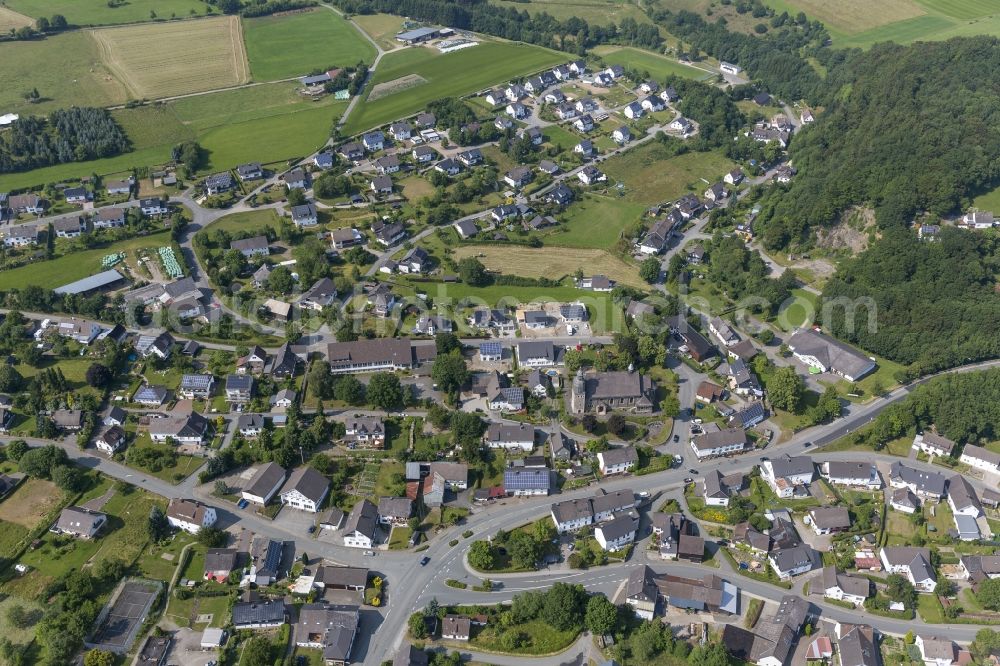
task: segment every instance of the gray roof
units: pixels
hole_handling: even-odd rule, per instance
[[[621,464],[630,462],[634,463],[638,461],[638,455],[635,447],[623,447],[613,448],[603,452],[600,454],[605,466]]]
[[[247,251],[264,249],[268,248],[269,244],[267,237],[262,235],[251,237],[252,238],[240,239],[231,241],[231,248],[242,252]]]
[[[587,392],[589,398],[596,399],[639,398],[646,396],[650,388],[645,381],[644,376],[636,372],[618,371],[609,371],[607,372],[598,372],[586,378]]]
[[[535,468],[528,469],[522,468],[513,468],[504,470],[504,487],[506,491],[511,492],[517,490],[539,489],[550,490],[552,486],[552,476],[550,471],[546,468],[539,469]]]
[[[870,372],[875,366],[875,362],[865,356],[857,350],[842,342],[831,337],[811,329],[802,329],[795,332],[788,340],[788,346],[795,352],[815,357],[825,366],[850,377],[858,378]]]
[[[304,604],[299,611],[299,617],[295,630],[296,642],[300,644],[305,643],[322,643],[323,660],[349,662],[350,652],[359,623],[359,615],[358,608],[353,606],[334,606],[323,604]]]
[[[814,470],[814,464],[812,458],[808,456],[797,456],[793,457],[787,455],[776,458],[770,462],[775,478],[779,478],[809,474],[813,474]]]
[[[255,624],[265,624],[284,623],[286,610],[283,599],[246,602],[239,602],[233,605],[232,614],[232,622],[236,627]]]
[[[545,358],[552,362],[557,362],[557,354],[554,346],[551,341],[526,341],[518,343],[517,347],[518,357],[519,361],[526,359],[537,358]]]
[[[507,423],[491,422],[486,435],[489,441],[508,442],[534,441],[535,435],[534,427],[529,424],[523,423],[511,424],[513,423]]]
[[[614,541],[631,533],[636,531],[638,527],[638,521],[632,516],[625,514],[617,516],[610,521],[602,524],[598,527],[604,536],[606,541]]]
[[[428,666],[428,656],[426,652],[417,648],[411,644],[406,643],[400,647],[393,660],[392,666]]]
[[[836,506],[826,506],[812,509],[809,514],[814,523],[818,528],[825,529],[834,529],[851,527],[851,520],[849,512],[846,507]]]
[[[652,570],[646,565],[641,565],[632,569],[627,580],[625,590],[627,598],[642,601],[655,603],[658,599],[659,591],[653,580]]]
[[[227,376],[225,387],[227,391],[240,391],[242,392],[249,391],[253,388],[254,380],[253,375],[243,375],[231,374]]]
[[[909,485],[913,485],[918,492],[940,496],[945,495],[946,478],[938,472],[929,472],[912,468],[895,461],[890,468],[890,479],[898,479]]]
[[[224,548],[215,548],[206,550],[204,561],[204,572],[231,571],[235,568],[237,553],[236,549]]]
[[[960,475],[954,475],[949,482],[948,495],[955,508],[959,510],[970,507],[976,509],[978,513],[982,514],[982,506],[977,496],[975,491],[965,478]]]
[[[858,625],[842,625],[842,634],[838,641],[838,648],[841,666],[878,666],[880,662],[879,650],[875,641],[874,632],[870,626]]]
[[[564,523],[584,518],[592,517],[593,513],[591,501],[586,499],[575,499],[558,502],[552,505],[551,510],[557,522]]]
[[[54,289],[55,294],[77,294],[84,293],[114,284],[124,279],[119,270],[111,269],[73,282]]]
[[[133,396],[133,400],[137,402],[152,402],[154,401],[162,403],[168,393],[166,387],[151,385],[146,385],[139,389]]]
[[[326,586],[364,587],[367,583],[368,573],[368,568],[338,566],[320,566],[315,577],[315,582],[322,583]]]
[[[268,462],[258,468],[243,491],[249,494],[260,497],[264,497],[277,485],[279,481],[285,478],[286,470],[279,465],[273,462]]]
[[[693,445],[700,450],[711,450],[720,447],[735,444],[746,444],[748,440],[745,430],[741,428],[729,428],[696,436],[693,440]]]
[[[354,506],[349,515],[344,528],[344,534],[350,534],[354,532],[358,532],[368,537],[373,539],[376,533],[378,516],[378,511],[374,504],[364,498]]]
[[[325,495],[329,488],[329,480],[312,467],[304,466],[296,469],[290,476],[281,490],[282,494],[292,491],[297,491],[307,498],[318,503]]]
[[[75,534],[89,535],[96,527],[106,521],[107,517],[105,514],[77,506],[70,506],[62,510],[57,522],[57,527],[62,531]]]
[[[406,497],[384,497],[379,499],[378,510],[378,514],[381,516],[394,519],[405,519],[409,518],[412,512],[413,501]]]

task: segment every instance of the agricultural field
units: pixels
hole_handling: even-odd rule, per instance
[[[257,18],[246,19],[243,24],[247,53],[253,78],[258,81],[270,81],[306,75],[312,70],[353,65],[361,61],[371,63],[376,52],[372,44],[348,21],[334,12],[322,8],[311,11]]]
[[[4,6],[0,6],[0,33],[7,33],[16,30],[17,28],[34,25],[34,21],[31,17],[20,14]]]
[[[49,18],[54,14],[62,14],[70,24],[80,26],[109,25],[150,21],[154,12],[156,19],[181,18],[194,14],[203,14],[209,6],[200,0],[131,0],[119,3],[112,3],[105,0],[5,0],[5,5],[11,9],[35,18],[44,16]]]
[[[388,14],[373,14],[371,15],[355,15],[350,19],[359,26],[385,50],[390,50],[401,45],[395,39],[395,35],[403,30],[404,18]]]
[[[603,274],[621,283],[639,288],[646,286],[640,277],[636,266],[606,251],[597,249],[579,249],[555,247],[529,248],[518,246],[490,245],[461,245],[454,250],[454,257],[456,261],[469,256],[478,257],[488,270],[506,274],[535,278],[543,277],[556,279],[572,275],[579,269],[588,275]]]
[[[0,88],[0,108],[4,112],[43,114],[57,108],[72,106],[106,106],[126,102],[129,92],[103,63],[98,45],[88,32],[79,31],[65,33],[40,40],[19,41],[0,44],[0,81],[5,82]],[[42,98],[38,103],[32,104],[26,101],[22,95],[36,87]]]
[[[615,196],[608,196],[589,193],[581,200],[574,203],[559,218],[564,223],[554,232],[542,237],[545,244],[575,248],[593,248],[605,250],[613,246],[622,236],[625,229],[636,226],[647,207]]]
[[[557,19],[564,20],[575,16],[584,20],[593,25],[606,25],[612,22],[617,24],[627,17],[641,23],[650,23],[650,19],[636,4],[625,0],[531,0],[526,2],[522,0],[494,0],[492,4],[513,9],[519,12],[527,11],[533,15],[538,13],[545,12]]]
[[[200,19],[192,21],[138,25],[95,30],[91,33],[99,45],[103,60],[135,98],[160,98],[240,85],[249,81],[249,67],[244,49],[239,18],[231,16]]]
[[[828,27],[835,47],[867,47],[879,41],[892,41],[904,44],[920,40],[945,40],[953,37],[983,34],[1000,35],[1000,7],[990,0],[887,0],[876,5],[862,0],[842,0],[836,4],[818,0],[764,0],[778,11],[804,12],[812,19],[818,19]]]
[[[644,50],[630,47],[622,47],[602,45],[593,49],[593,53],[598,56],[607,64],[618,64],[639,72],[648,72],[651,77],[661,81],[671,76],[677,76],[701,80],[709,79],[715,76],[715,72],[706,70],[699,67],[681,64],[674,59]]]
[[[609,159],[602,166],[610,181],[624,182],[624,198],[628,201],[649,205],[674,199],[688,192],[702,193],[711,183],[718,181],[737,165],[717,151],[703,152],[691,152],[673,157],[663,145],[653,141],[640,147]]]
[[[354,134],[418,112],[430,101],[444,97],[466,95],[517,76],[523,76],[568,60],[566,55],[531,45],[505,42],[483,42],[477,46],[448,54],[442,54],[431,48],[420,47],[404,49],[387,54],[381,61],[373,77],[373,84],[387,83],[412,75],[422,77],[426,82],[370,101],[365,100],[352,114],[344,128],[344,134]]]

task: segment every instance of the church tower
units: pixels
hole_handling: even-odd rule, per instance
[[[571,411],[575,414],[583,414],[586,410],[586,382],[583,370],[581,367],[578,371],[572,382],[571,402]]]

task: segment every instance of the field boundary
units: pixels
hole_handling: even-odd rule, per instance
[[[374,101],[395,94],[420,85],[426,84],[427,80],[419,74],[412,74],[374,85],[369,93],[366,101]]]

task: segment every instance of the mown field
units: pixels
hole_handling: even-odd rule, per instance
[[[709,184],[721,180],[726,173],[735,167],[735,163],[718,152],[692,152],[672,157],[661,144],[653,141],[640,147],[609,159],[603,163],[602,170],[609,176],[609,182],[619,181],[625,183],[624,198],[629,201],[649,205],[674,199],[690,191],[701,195]]]
[[[346,20],[334,12],[322,8],[311,11],[259,18],[246,19],[243,24],[247,52],[253,77],[258,81],[270,81],[306,75],[313,70],[353,65],[361,61],[371,64],[376,52],[371,43]]]
[[[426,82],[399,92],[361,103],[354,111],[344,128],[344,134],[353,134],[418,112],[430,101],[444,97],[465,95],[514,77],[522,76],[568,60],[566,55],[531,45],[505,42],[484,42],[477,46],[448,54],[442,54],[431,48],[412,48],[389,54],[383,57],[373,77],[373,84],[390,82],[408,75],[421,76]]]
[[[399,45],[394,36],[403,30],[403,18],[388,14],[373,14],[371,15],[354,15],[351,20],[359,26],[384,49],[389,50]]]
[[[624,0],[531,0],[527,2],[511,0],[494,0],[493,4],[508,8],[512,8],[519,12],[527,11],[533,15],[544,12],[558,19],[563,20],[576,16],[593,25],[605,26],[612,22],[618,24],[627,17],[641,23],[651,22],[648,16],[634,3]]]
[[[879,0],[876,4],[866,0],[839,0],[835,3],[824,0],[765,0],[767,4],[779,11],[788,11],[792,16],[803,10],[810,19],[818,19],[836,32],[847,34],[853,34],[874,28],[923,15],[925,11],[916,0]]]
[[[106,106],[125,102],[128,97],[127,90],[103,63],[97,43],[88,32],[70,32],[40,40],[7,42],[0,45],[0,108],[4,112],[45,114],[53,109],[70,106]],[[35,87],[43,98],[39,103],[31,104],[24,100],[24,94]]]
[[[114,6],[106,0],[5,0],[5,4],[11,9],[35,18],[44,16],[49,18],[54,14],[61,14],[73,25],[85,26],[106,25],[150,21],[152,11],[157,19],[182,18],[195,13],[201,15],[209,6],[200,0],[129,0]]]
[[[670,76],[677,76],[701,80],[711,78],[716,74],[698,68],[681,64],[673,59],[644,50],[630,47],[600,46],[593,50],[606,64],[619,64],[625,67],[633,69],[639,72],[648,72],[651,77],[661,81]]]
[[[646,207],[615,196],[588,193],[583,199],[574,203],[562,214],[557,217],[565,223],[553,232],[543,236],[544,244],[575,248],[586,248],[607,249],[613,246],[621,237],[624,230],[635,225],[640,219]]]
[[[15,30],[21,27],[34,25],[34,21],[31,17],[20,14],[4,6],[0,6],[0,32],[5,33]]]
[[[507,274],[535,278],[558,278],[572,275],[579,269],[588,275],[603,274],[621,283],[641,288],[646,285],[640,277],[636,266],[604,250],[560,247],[526,248],[518,246],[489,245],[461,245],[454,250],[454,258],[458,260],[470,256],[477,257],[489,270]]]
[[[208,18],[191,21],[147,24],[94,30],[92,34],[99,45],[104,62],[118,77],[135,98],[154,99],[240,85],[249,80],[249,68],[244,50],[239,17],[229,16]]]

